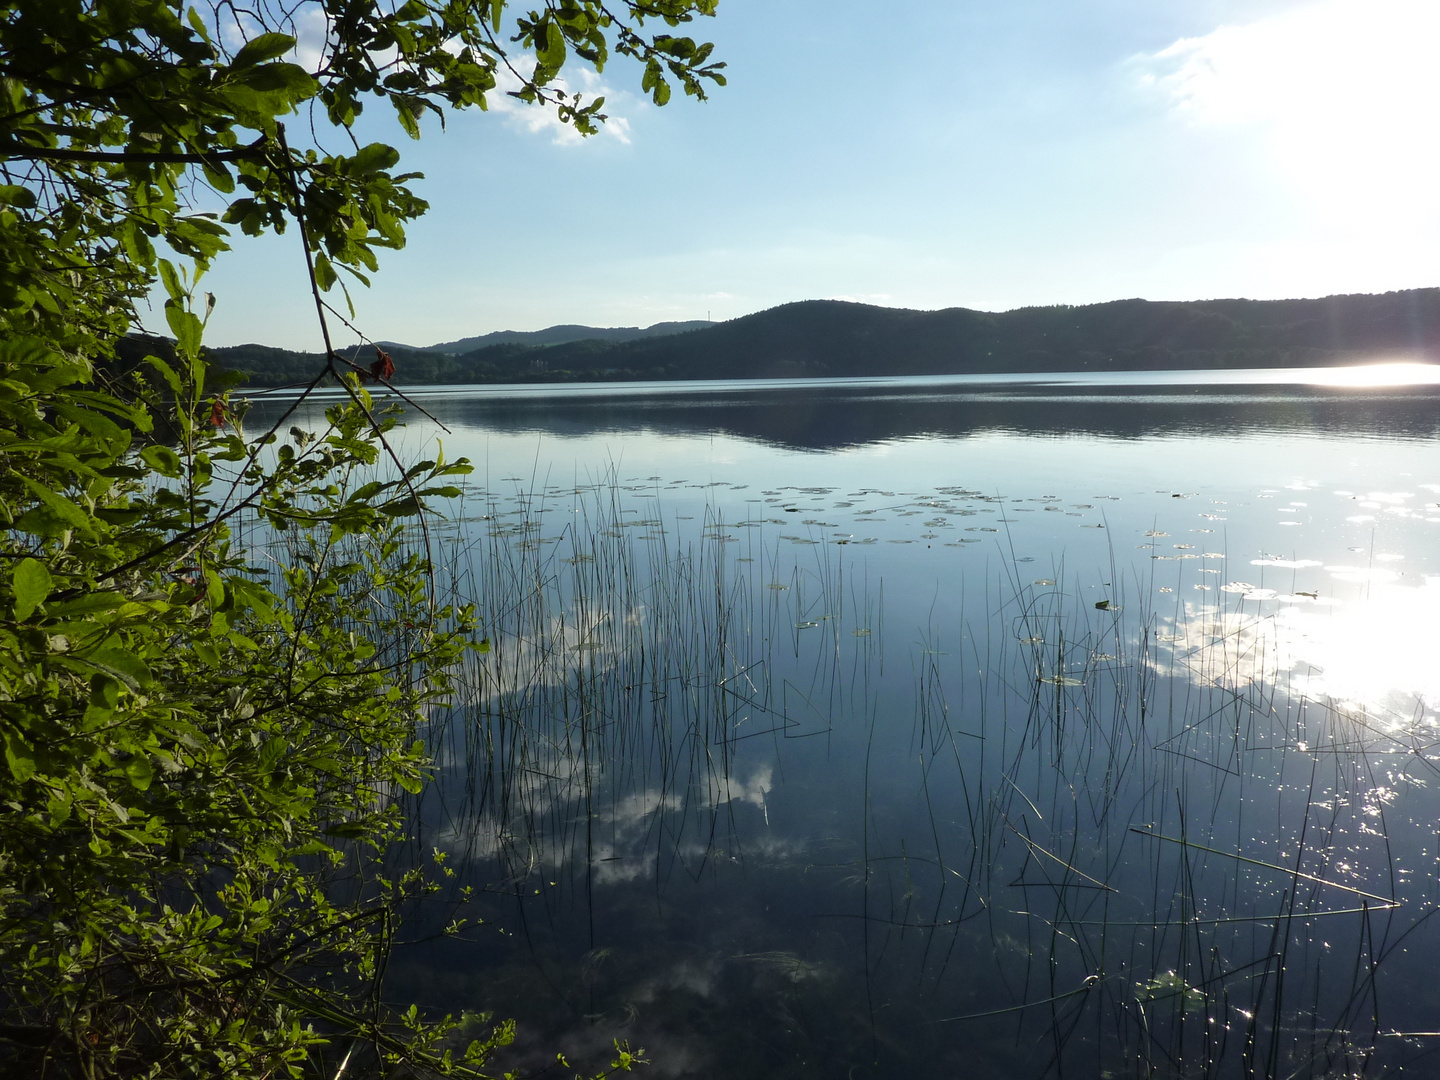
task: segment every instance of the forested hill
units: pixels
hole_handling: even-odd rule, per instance
[[[1440,288],[1371,295],[1349,295],[1307,300],[1163,302],[1124,300],[1095,305],[1038,307],[991,313],[956,308],[937,311],[903,310],[836,301],[797,302],[701,329],[621,341],[588,339],[545,345],[511,341],[454,354],[395,345],[396,382],[423,383],[916,375],[974,373],[1317,366],[1387,358],[1440,358]],[[221,366],[246,373],[252,385],[291,383],[313,371],[319,357],[256,346],[213,349],[211,355]],[[375,353],[366,348],[357,357],[367,365]]]
[[[424,347],[419,351],[457,355],[496,345],[511,344],[550,346],[584,340],[596,340],[620,342],[648,337],[669,335],[712,326],[713,322],[697,320],[685,322],[664,322],[645,327],[600,328],[570,324],[556,325],[537,331],[500,331]],[[395,346],[413,351],[414,347],[392,342],[380,342],[387,349]]]

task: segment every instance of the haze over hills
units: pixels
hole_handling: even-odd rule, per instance
[[[644,328],[555,327],[532,333],[502,332],[430,347],[388,346],[396,364],[396,383],[477,383],[915,375],[1068,371],[1324,366],[1379,359],[1440,359],[1440,288],[1279,301],[1226,300],[1182,302],[1124,300],[1095,305],[1035,307],[995,313],[956,308],[933,311],[893,309],[839,301],[800,301],[719,324],[670,323]],[[284,385],[312,374],[320,356],[251,345],[210,350],[213,361],[243,373],[253,385]],[[357,363],[368,364],[375,354],[368,346],[356,352]]]

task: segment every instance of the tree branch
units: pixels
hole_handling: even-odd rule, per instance
[[[0,144],[0,159],[89,163],[125,163],[208,164],[269,158],[270,152],[263,138],[248,146],[231,150],[210,152],[162,152],[90,151],[56,147],[38,147],[21,144]]]

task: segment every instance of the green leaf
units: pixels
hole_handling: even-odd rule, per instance
[[[17,185],[0,185],[0,205],[14,206],[23,209],[33,208],[36,204],[35,194],[28,188]]]
[[[232,87],[232,94],[239,93],[244,96],[252,96],[258,91],[253,107],[272,115],[287,112],[294,104],[314,96],[320,85],[303,68],[291,63],[271,63],[247,70],[238,77],[244,86]]]
[[[566,49],[564,33],[557,23],[550,21],[544,24],[543,44],[540,39],[541,35],[537,34],[536,45],[536,55],[541,64],[552,69],[559,69],[565,63]]]
[[[165,304],[165,314],[167,322],[177,340],[177,347],[182,353],[193,356],[199,352],[203,327],[199,319],[192,313],[184,309],[179,302],[171,300]]]
[[[138,754],[125,765],[125,772],[133,787],[140,791],[146,791],[152,782],[154,770],[148,756],[144,754]]]
[[[69,818],[72,810],[72,802],[67,792],[64,796],[52,796],[47,802],[47,809],[51,816],[51,824],[53,828],[63,825]]]
[[[178,454],[170,447],[161,445],[146,447],[141,453],[141,458],[155,471],[168,478],[179,478],[182,474],[182,461]]]
[[[53,587],[53,581],[46,565],[33,558],[26,558],[18,564],[12,574],[12,587],[14,594],[14,617],[17,622],[26,620],[49,595]]]
[[[145,361],[159,373],[177,398],[182,395],[182,386],[178,375],[171,366],[160,358],[153,356],[148,356]]]
[[[5,755],[6,761],[12,775],[17,783],[24,783],[33,776],[36,770],[35,751],[19,735],[6,732],[4,737]]]
[[[296,39],[286,34],[272,32],[259,35],[246,43],[236,55],[231,65],[232,69],[239,69],[257,65],[284,55],[295,47]]]
[[[187,296],[176,268],[169,260],[161,259],[158,263],[158,268],[163,285],[169,298],[174,301],[181,302]]]
[[[314,259],[314,265],[316,281],[322,291],[329,291],[337,281],[337,276],[329,259],[324,253],[317,253]]]
[[[94,520],[74,503],[29,477],[21,476],[20,480],[40,505],[42,513],[28,512],[15,523],[18,528],[43,536],[52,536],[71,528],[86,534],[93,533]]]
[[[224,582],[220,575],[213,569],[207,568],[204,573],[206,584],[206,596],[208,604],[213,608],[218,610],[224,607],[225,601],[225,591]]]
[[[149,668],[133,652],[117,646],[109,646],[91,652],[80,658],[85,662],[114,677],[134,690],[140,690],[150,685],[152,678]]]
[[[371,143],[361,148],[351,159],[349,170],[355,176],[368,176],[394,167],[399,161],[399,152],[392,146],[381,143]]]

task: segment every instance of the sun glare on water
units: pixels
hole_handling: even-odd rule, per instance
[[[1415,718],[1419,710],[1440,708],[1440,615],[1440,581],[1437,577],[1419,587],[1379,584],[1368,597],[1322,610],[1294,608],[1281,614],[1280,633],[1310,693],[1338,703],[1357,705],[1374,715],[1387,716],[1400,723]]]
[[[1316,385],[1357,388],[1420,385],[1440,385],[1440,365],[1409,361],[1379,363],[1322,369],[1314,369],[1306,381]]]
[[[1258,588],[1245,596],[1245,600],[1277,605],[1269,610],[1236,610],[1212,605],[1191,609],[1188,624],[1166,639],[1201,680],[1237,688],[1266,683],[1287,686],[1291,692],[1345,714],[1365,717],[1374,731],[1400,732],[1425,719],[1436,720],[1440,703],[1440,577],[1426,577],[1422,585],[1401,585],[1393,571],[1327,566],[1335,582],[1356,585],[1361,576],[1369,579],[1346,600],[1305,593],[1285,595]]]

